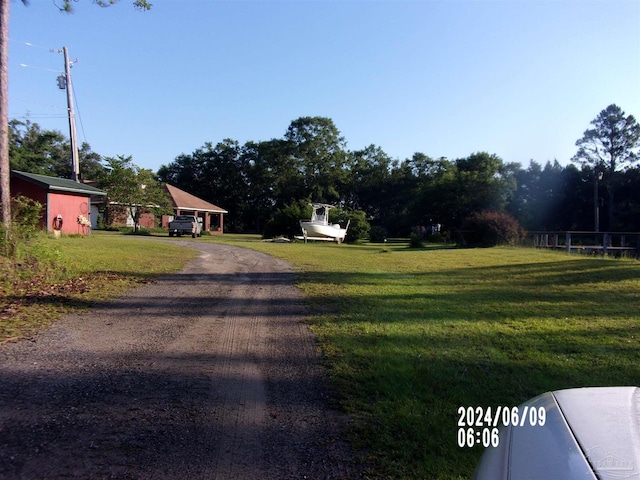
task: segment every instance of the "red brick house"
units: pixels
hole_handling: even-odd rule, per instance
[[[43,205],[43,211],[41,217],[41,224],[43,229],[49,232],[58,231],[65,234],[86,233],[88,225],[83,225],[77,220],[82,217],[90,219],[91,196],[106,196],[106,192],[94,187],[76,182],[72,180],[22,172],[13,170],[11,174],[11,181],[10,186],[11,196],[21,195],[37,201]]]
[[[174,186],[166,184],[165,187],[173,205],[175,215],[193,215],[203,218],[203,230],[208,231],[213,234],[222,234],[224,230],[224,216],[228,211],[188,193]],[[168,224],[173,218],[173,216],[167,215],[163,215],[161,224],[163,228],[168,228]]]

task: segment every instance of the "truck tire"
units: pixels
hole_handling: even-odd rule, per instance
[[[192,233],[192,238],[196,238],[197,234],[196,236],[196,233]]]

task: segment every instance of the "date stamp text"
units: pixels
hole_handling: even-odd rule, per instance
[[[481,445],[485,448],[491,446],[496,448],[499,444],[499,427],[543,427],[546,422],[546,410],[543,406],[537,408],[528,406],[516,407],[499,406],[495,407],[469,407],[460,406],[457,411],[458,417],[458,423],[457,442],[459,447],[472,447],[476,445]]]

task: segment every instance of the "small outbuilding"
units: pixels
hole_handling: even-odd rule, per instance
[[[224,216],[228,211],[184,191],[174,186],[167,184],[165,186],[174,208],[174,215],[193,215],[197,217],[203,218],[203,230],[215,234],[222,234],[224,231]],[[173,215],[162,215],[162,228],[168,228],[168,223],[173,219]]]
[[[59,178],[13,170],[11,174],[11,180],[10,189],[12,197],[21,195],[32,199],[42,204],[43,208],[41,219],[42,228],[46,231],[68,234],[87,233],[89,225],[91,197],[104,197],[107,193],[95,187],[76,182],[72,180]]]

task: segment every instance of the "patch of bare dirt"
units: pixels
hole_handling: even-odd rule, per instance
[[[200,250],[202,255],[181,271],[130,292],[127,296],[99,306],[87,313],[67,316],[33,339],[0,346],[0,479],[90,478],[95,479],[323,479],[360,478],[360,473],[348,444],[343,440],[348,418],[329,407],[327,392],[313,336],[303,322],[306,312],[288,263],[245,249],[187,241],[183,245]],[[149,255],[153,255],[153,243],[149,242]]]

